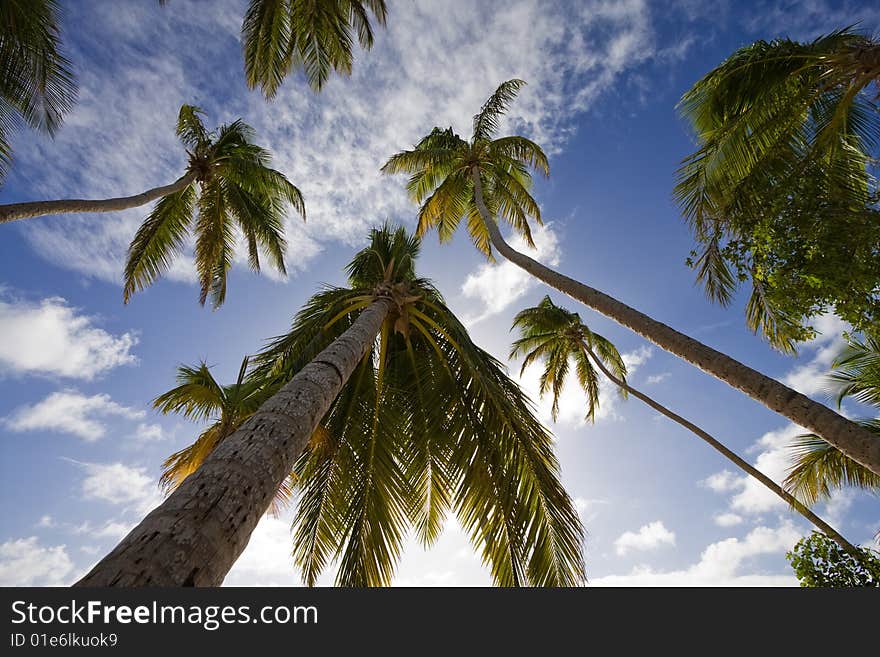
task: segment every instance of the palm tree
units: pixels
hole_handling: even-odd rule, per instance
[[[23,123],[46,134],[54,135],[60,126],[64,115],[70,110],[76,99],[77,86],[70,62],[61,52],[58,19],[60,11],[56,0],[9,0],[0,4],[0,181],[5,175],[12,160],[12,150],[9,133]]]
[[[476,247],[491,257],[491,248],[540,280],[616,321],[661,347],[747,394],[764,405],[822,436],[852,458],[875,472],[880,473],[880,443],[873,434],[806,396],[593,288],[557,272],[513,249],[504,241],[497,221],[500,216],[530,243],[528,218],[541,222],[540,210],[529,191],[531,168],[547,175],[548,167],[546,156],[537,144],[521,136],[495,137],[501,117],[524,82],[511,80],[501,84],[474,118],[472,139],[467,142],[449,129],[436,128],[412,149],[392,156],[382,169],[385,173],[407,172],[411,175],[407,187],[414,200],[420,203],[418,235],[436,226],[442,242],[449,239],[463,217],[467,218],[468,230]]]
[[[269,388],[268,399],[210,452],[199,466],[105,558],[80,581],[79,585],[218,585],[246,545],[249,536],[290,472],[301,496],[295,523],[294,554],[307,582],[312,584],[334,554],[340,558],[338,582],[347,586],[389,584],[409,527],[428,546],[439,536],[446,514],[453,509],[499,585],[573,585],[583,581],[580,520],[560,482],[551,437],[533,415],[529,402],[493,358],[474,344],[431,283],[415,275],[418,240],[387,227],[372,232],[370,243],[349,265],[349,287],[328,288],[313,297],[296,317],[291,332],[274,340],[254,359],[251,371],[242,381],[264,381]]]
[[[519,329],[521,337],[514,342],[510,358],[524,356],[521,373],[531,364],[542,358],[546,366],[540,378],[540,391],[542,395],[552,390],[553,398],[552,414],[555,421],[558,408],[558,399],[569,372],[570,361],[574,362],[579,385],[584,389],[588,401],[587,420],[593,420],[599,404],[599,389],[597,369],[625,395],[630,394],[660,413],[693,433],[744,471],[754,477],[851,554],[858,555],[858,550],[841,535],[792,495],[701,428],[670,410],[649,396],[631,386],[626,380],[626,367],[617,349],[609,340],[594,332],[582,322],[579,315],[554,304],[548,295],[536,306],[525,309],[516,315],[512,327]]]
[[[190,229],[195,232],[195,261],[201,287],[200,302],[203,306],[210,293],[215,308],[225,301],[228,271],[232,265],[237,238],[236,226],[247,241],[249,266],[256,271],[260,270],[260,249],[264,250],[273,266],[286,275],[284,259],[286,244],[283,234],[284,207],[289,204],[305,219],[305,208],[301,193],[282,173],[269,167],[271,158],[269,152],[253,143],[254,130],[240,120],[221,126],[214,132],[207,132],[199,116],[204,112],[196,106],[182,105],[176,131],[187,150],[189,161],[185,174],[172,184],[155,188],[134,196],[101,200],[70,199],[0,205],[0,223],[50,214],[122,211],[160,199],[137,232],[130,246],[124,273],[124,302],[128,302],[133,293],[150,285],[165,272],[176,254],[181,252]]]
[[[739,282],[752,278],[752,293],[747,309],[747,322],[752,331],[761,331],[775,347],[792,352],[795,339],[804,338],[800,320],[773,303],[769,290],[775,285],[772,270],[783,257],[765,257],[771,235],[766,225],[781,216],[783,227],[781,240],[787,249],[794,238],[783,230],[803,213],[809,218],[819,212],[821,219],[845,232],[876,223],[876,182],[868,172],[880,142],[880,118],[876,105],[876,84],[880,79],[880,41],[846,28],[805,43],[784,39],[757,42],[741,48],[692,86],[678,106],[694,130],[699,147],[680,166],[675,194],[699,244],[694,265],[710,299],[728,305]],[[750,234],[758,230],[762,236],[752,248]],[[843,306],[854,303],[847,291],[843,293]],[[876,259],[876,248],[867,252],[864,258]],[[802,276],[793,285],[804,285]]]
[[[236,430],[240,424],[254,413],[269,396],[266,385],[245,377],[249,360],[246,356],[242,362],[236,382],[225,386],[217,383],[205,361],[196,366],[182,366],[178,367],[177,386],[154,399],[153,407],[163,414],[175,413],[192,420],[212,420],[192,444],[172,454],[163,462],[160,485],[167,494],[171,493],[190,475],[195,472],[208,455],[224,440]],[[277,514],[290,499],[291,489],[286,480],[279,488],[270,508],[270,513]]]
[[[795,462],[784,483],[791,492],[808,504],[828,498],[834,490],[847,486],[880,493],[880,476],[851,459],[833,446],[815,434],[805,434],[798,437],[792,445]],[[829,378],[836,391],[838,408],[847,397],[880,409],[880,338],[869,336],[862,341],[849,336],[848,343],[832,364],[835,370]],[[859,420],[860,425],[880,438],[880,417]]]
[[[352,48],[355,35],[361,47],[368,50],[373,46],[374,37],[368,12],[372,13],[375,20],[379,25],[385,26],[386,8],[384,0],[251,0],[243,22],[242,33],[246,78],[249,88],[259,86],[266,98],[272,98],[287,75],[295,68],[302,68],[311,87],[319,92],[333,70],[348,76],[351,72],[353,59]]]

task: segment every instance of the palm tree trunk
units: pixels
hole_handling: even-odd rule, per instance
[[[538,279],[621,324],[662,348],[745,393],[769,408],[820,436],[850,457],[875,473],[880,474],[880,442],[875,435],[814,400],[664,324],[597,290],[557,272],[510,247],[504,240],[497,224],[485,204],[479,175],[475,171],[473,175],[476,204],[487,226],[492,246],[503,256]]]
[[[641,400],[655,410],[692,432],[740,468],[756,479],[787,503],[820,530],[835,541],[850,555],[861,561],[861,553],[838,532],[787,491],[698,426],[670,410],[661,404],[614,375],[587,345],[581,344],[582,348],[609,380],[619,387]]]
[[[393,304],[389,299],[379,298],[360,314],[350,328],[320,353],[217,447],[197,471],[185,479],[177,489],[74,586],[218,586],[245,548],[251,534],[323,416],[375,339]]]
[[[6,223],[17,220],[47,215],[77,213],[96,213],[120,211],[144,205],[150,202],[181,190],[196,180],[196,173],[188,173],[171,184],[153,188],[137,195],[100,200],[78,199],[67,199],[48,201],[39,201],[0,205],[0,223]]]

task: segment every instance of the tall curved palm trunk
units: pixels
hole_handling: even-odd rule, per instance
[[[824,533],[835,541],[848,553],[861,560],[861,553],[838,532],[787,491],[698,426],[664,406],[646,394],[634,388],[626,382],[613,374],[589,347],[582,345],[584,351],[610,381],[623,390],[642,401],[660,413],[696,435],[737,466],[759,481],[766,487],[783,500]]]
[[[728,384],[742,391],[771,409],[819,435],[853,459],[880,475],[880,441],[873,434],[821,404],[771,378],[632,308],[608,295],[557,272],[512,248],[505,242],[498,226],[485,202],[479,171],[474,168],[472,175],[476,205],[487,227],[491,244],[505,258],[545,283],[630,329],[665,350],[680,357]]]
[[[39,201],[0,205],[0,223],[7,223],[12,221],[54,214],[116,212],[141,206],[184,189],[196,180],[196,174],[191,172],[168,185],[156,187],[136,195],[106,199],[66,199],[46,201]]]
[[[375,339],[394,302],[381,296],[363,311],[349,329],[320,353],[232,434],[222,442],[198,470],[189,477],[136,527],[75,586],[218,586],[246,546],[251,534],[323,416]]]

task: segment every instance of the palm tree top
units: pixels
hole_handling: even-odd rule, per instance
[[[558,417],[559,399],[570,369],[570,361],[574,361],[577,380],[587,395],[588,403],[586,417],[587,421],[594,421],[599,405],[599,378],[590,358],[600,359],[616,378],[625,383],[627,371],[624,361],[613,343],[590,329],[581,319],[579,315],[553,303],[549,296],[545,296],[537,306],[524,309],[515,316],[512,328],[519,330],[520,337],[512,344],[510,358],[524,357],[521,368],[521,375],[534,361],[543,360],[545,365],[539,381],[541,396],[552,391],[553,403],[551,411],[554,421]],[[626,395],[625,389],[620,388],[621,395]]]
[[[552,437],[534,416],[529,400],[505,372],[503,365],[476,345],[430,281],[419,276],[415,267],[421,241],[401,228],[386,225],[371,231],[370,244],[351,259],[348,287],[327,287],[311,298],[294,319],[290,333],[275,338],[255,357],[251,376],[285,381],[353,324],[361,311],[383,297],[395,302],[376,339],[322,421],[323,432],[296,464],[294,481],[301,494],[294,523],[294,555],[307,583],[312,583],[334,557],[339,559],[338,583],[349,585],[389,584],[410,528],[426,547],[437,539],[449,514],[455,513],[499,585],[573,585],[583,582],[579,519],[558,479],[558,464],[552,450]]]
[[[542,223],[540,209],[530,192],[532,181],[531,170],[549,176],[549,163],[543,150],[534,142],[522,136],[496,137],[501,119],[525,82],[516,78],[502,83],[474,116],[470,141],[463,139],[450,127],[445,129],[436,127],[410,150],[394,154],[381,169],[385,174],[410,173],[406,187],[413,201],[420,204],[417,235],[421,237],[432,228],[437,228],[441,241],[449,241],[463,218],[467,220],[467,229],[476,247],[488,257],[492,255],[487,228],[477,205],[475,195],[475,177],[479,178],[484,199],[491,214],[506,221],[534,248],[528,219]]]
[[[287,243],[283,233],[286,206],[291,206],[305,221],[306,215],[302,193],[281,172],[271,168],[271,155],[267,150],[254,143],[255,131],[240,119],[209,132],[202,123],[203,110],[197,106],[184,104],[180,109],[176,131],[188,154],[187,171],[181,180],[185,187],[160,199],[132,240],[124,273],[124,299],[127,303],[134,292],[149,285],[163,273],[183,247],[190,229],[195,232],[195,261],[201,288],[200,303],[204,304],[210,295],[214,306],[219,307],[225,300],[228,271],[232,265],[237,243],[236,228],[247,244],[249,266],[255,271],[261,270],[260,252],[264,252],[273,268],[286,275],[285,255]]]

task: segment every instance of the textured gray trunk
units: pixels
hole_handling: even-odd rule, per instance
[[[484,201],[479,176],[474,173],[475,199],[479,210],[487,226],[492,245],[501,255],[540,280],[632,330],[653,343],[745,393],[769,408],[820,436],[848,456],[874,472],[880,475],[880,442],[875,435],[821,404],[769,377],[735,360],[591,287],[558,273],[510,247],[504,240]]]
[[[39,201],[0,205],[0,223],[5,223],[17,220],[47,215],[77,213],[96,213],[120,211],[144,205],[150,202],[181,190],[193,182],[196,178],[195,173],[188,173],[173,183],[168,185],[153,188],[138,195],[100,200],[78,199],[67,199],[48,201]]]
[[[692,432],[744,471],[756,479],[787,503],[821,531],[834,540],[847,552],[861,561],[860,552],[839,533],[791,494],[698,426],[667,408],[647,395],[634,388],[624,381],[616,377],[586,345],[582,345],[587,354],[609,380],[663,415]]]
[[[362,313],[348,330],[319,354],[277,393],[264,403],[257,412],[221,443],[198,470],[191,475],[74,586],[218,586],[247,545],[249,537],[317,426],[361,359],[373,343],[392,305],[391,300],[379,299]]]

